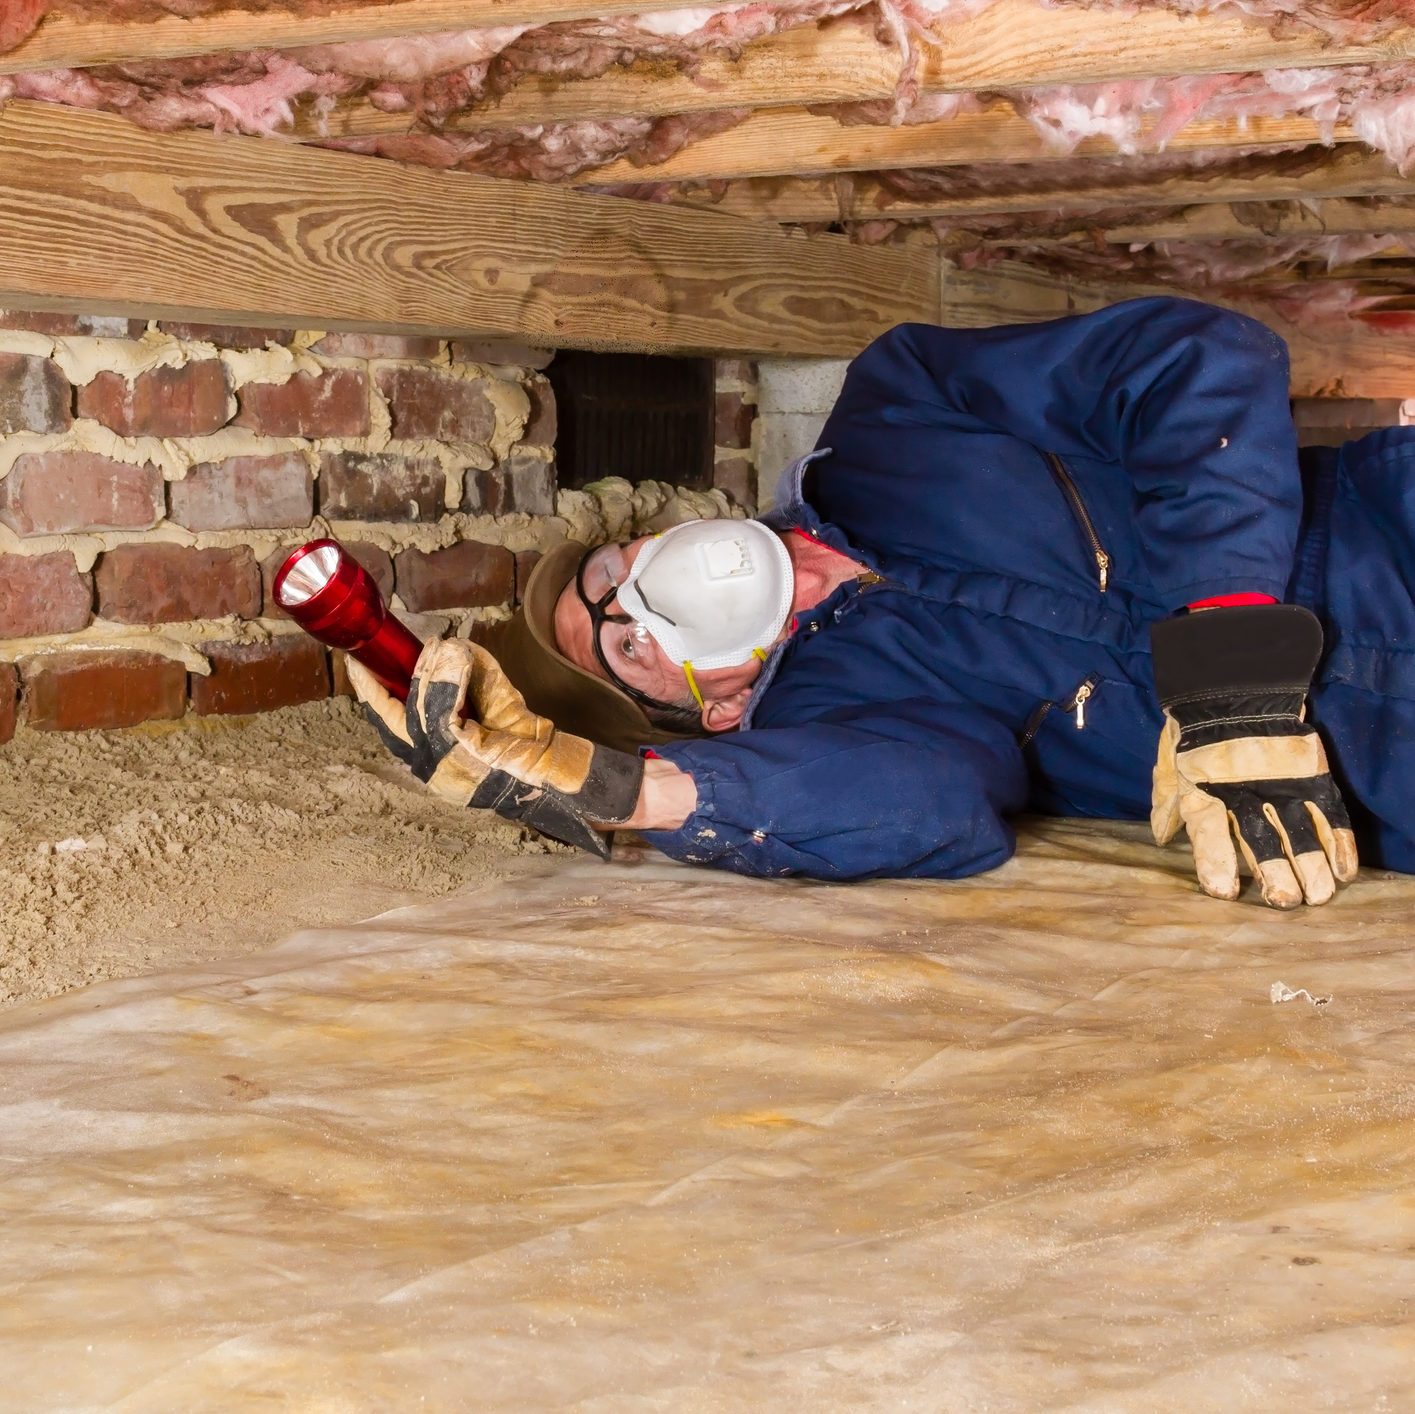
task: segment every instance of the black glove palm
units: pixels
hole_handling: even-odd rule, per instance
[[[1167,717],[1155,770],[1151,824],[1157,843],[1166,844],[1183,825],[1188,831],[1201,887],[1213,896],[1232,900],[1239,893],[1238,848],[1261,886],[1264,902],[1283,908],[1328,902],[1340,882],[1354,879],[1358,865],[1354,837],[1318,733],[1303,720],[1304,700],[1323,647],[1321,628],[1314,616],[1297,606],[1275,605],[1250,608],[1225,608],[1165,621],[1151,629],[1156,687]]]

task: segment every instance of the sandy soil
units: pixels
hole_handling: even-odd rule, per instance
[[[350,702],[340,699],[246,719],[198,719],[119,732],[74,734],[20,733],[0,754],[0,1005],[36,999],[109,978],[257,950],[302,926],[352,921],[508,874],[524,856],[557,848],[481,812],[457,810],[429,795],[393,763]]]

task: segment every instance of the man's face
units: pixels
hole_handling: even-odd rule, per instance
[[[600,626],[600,646],[615,677],[647,696],[665,704],[693,704],[683,668],[670,660],[652,636],[637,624],[607,621]],[[604,680],[613,682],[594,650],[591,617],[572,579],[559,596],[553,617],[557,649],[579,667]],[[587,559],[582,575],[586,596],[595,603],[620,584],[651,536],[642,536],[625,544],[600,547]],[[731,698],[747,690],[760,672],[760,662],[754,658],[744,665],[703,672],[695,675],[706,704]],[[623,612],[616,598],[611,597],[603,607],[612,615]],[[710,730],[721,730],[734,723],[704,721]]]

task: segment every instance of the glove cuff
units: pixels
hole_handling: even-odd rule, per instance
[[[589,818],[602,825],[621,825],[633,815],[638,806],[645,770],[644,761],[639,756],[597,745],[593,752],[589,772],[577,796]]]
[[[1225,608],[1171,618],[1151,625],[1151,641],[1156,689],[1160,704],[1182,721],[1232,713],[1234,699],[1264,699],[1293,716],[1299,712],[1323,650],[1322,625],[1311,612],[1294,604]]]

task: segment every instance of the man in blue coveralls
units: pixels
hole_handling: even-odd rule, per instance
[[[537,565],[521,611],[488,645],[429,644],[406,710],[359,670],[354,682],[390,747],[438,792],[604,853],[604,831],[627,824],[673,858],[764,876],[956,878],[998,866],[1012,854],[1014,812],[1150,819],[1159,843],[1186,831],[1202,888],[1220,899],[1238,897],[1242,860],[1273,907],[1325,903],[1366,862],[1415,873],[1415,430],[1389,429],[1338,449],[1297,450],[1283,341],[1257,322],[1194,301],[1152,297],[1049,323],[965,331],[910,324],[886,332],[854,361],[815,452],[788,470],[778,508],[762,522],[697,522],[617,547],[560,546]]]

